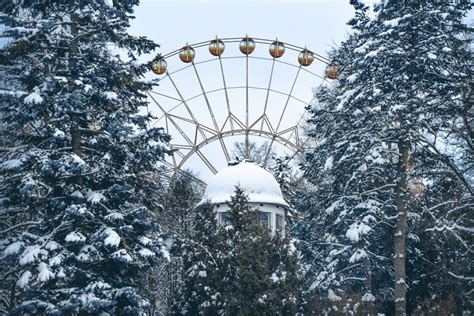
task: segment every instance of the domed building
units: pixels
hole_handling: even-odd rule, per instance
[[[236,164],[232,164],[220,171],[211,178],[206,189],[204,197],[200,204],[206,201],[210,202],[215,208],[217,212],[217,219],[219,223],[224,225],[227,221],[229,208],[227,204],[231,199],[235,192],[236,186],[240,187],[248,197],[249,206],[258,212],[256,218],[259,224],[266,226],[274,233],[280,230],[284,235],[285,223],[285,214],[289,207],[288,203],[284,199],[280,187],[273,175],[269,172],[255,163],[250,161],[246,161]]]

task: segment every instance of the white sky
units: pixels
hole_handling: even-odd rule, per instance
[[[173,50],[182,46],[187,42],[192,43],[214,38],[217,34],[220,37],[237,37],[246,35],[263,38],[274,38],[278,36],[282,41],[287,41],[300,46],[306,45],[314,50],[325,52],[335,43],[339,43],[347,35],[348,28],[345,24],[352,15],[353,10],[348,0],[282,0],[278,1],[262,0],[247,1],[215,0],[142,0],[136,11],[136,18],[132,25],[131,30],[132,34],[142,34],[159,43],[163,53]]]

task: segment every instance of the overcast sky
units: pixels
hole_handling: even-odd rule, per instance
[[[284,1],[256,0],[251,1],[209,0],[142,0],[136,11],[136,18],[131,27],[131,33],[146,35],[160,44],[163,53],[182,47],[186,42],[193,43],[213,38],[217,35],[221,37],[237,37],[246,35],[263,38],[277,38],[301,46],[306,45],[312,49],[324,52],[330,49],[332,45],[339,43],[347,35],[348,29],[346,22],[352,16],[353,12],[348,0],[288,0]]]

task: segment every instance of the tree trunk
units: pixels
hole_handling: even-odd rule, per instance
[[[408,149],[403,139],[399,139],[398,146],[400,156],[398,164],[398,180],[395,191],[396,195],[397,220],[396,225],[396,231],[394,237],[394,258],[395,280],[394,294],[395,296],[395,315],[406,315],[406,269],[405,265],[406,261],[406,243],[407,221],[407,211],[408,213],[406,197],[408,193],[407,190],[407,174],[406,169],[409,157]]]

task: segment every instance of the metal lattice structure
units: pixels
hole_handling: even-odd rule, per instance
[[[311,88],[338,76],[337,68],[328,59],[305,48],[275,40],[245,37],[241,38],[223,38],[191,44],[162,56],[153,63],[153,71],[160,76],[160,85],[148,95],[157,109],[158,121],[173,138],[170,145],[176,152],[166,163],[169,168],[166,172],[182,172],[190,160],[197,157],[212,174],[217,173],[218,167],[213,160],[217,155],[222,155],[226,163],[232,159],[227,138],[244,139],[245,143],[246,156],[249,155],[249,139],[260,138],[267,141],[268,145],[263,162],[265,168],[273,148],[279,144],[289,151],[288,156],[292,159],[304,153],[304,143],[299,129],[299,125],[312,98]],[[296,86],[304,74],[306,78],[302,90],[310,93],[309,99],[300,98]],[[326,70],[325,76],[321,76],[310,66],[316,64]],[[277,89],[277,83],[291,77],[286,89]],[[261,47],[269,48],[262,57],[254,53]],[[276,74],[279,65],[290,69],[281,74]],[[238,84],[230,83],[235,76],[240,76],[243,81]],[[206,153],[205,148],[214,144],[219,144],[211,151]],[[263,70],[254,70],[254,66],[263,63]],[[203,180],[193,176],[197,182],[205,184]],[[258,76],[260,84],[253,83]],[[287,58],[292,53],[296,56]],[[239,63],[236,67],[231,63]],[[203,77],[208,76],[207,82]]]

